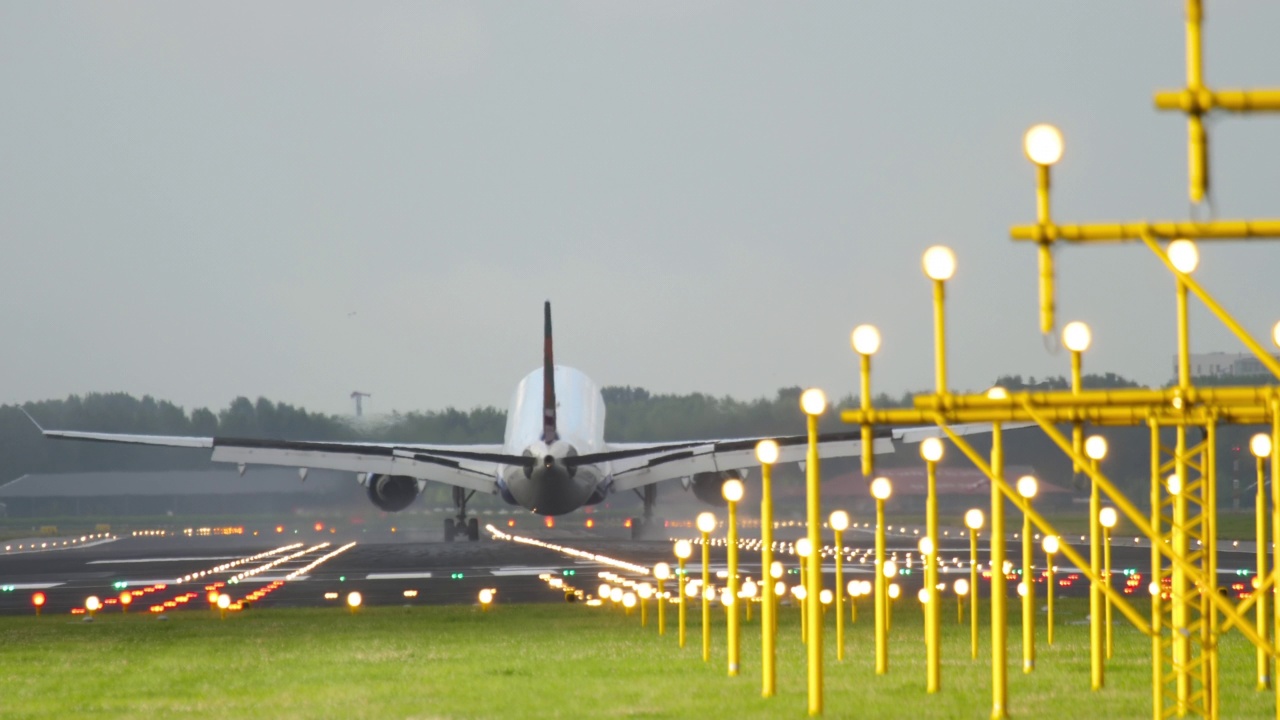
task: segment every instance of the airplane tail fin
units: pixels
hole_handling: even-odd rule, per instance
[[[554,378],[553,343],[552,336],[551,306],[549,300],[544,303],[544,397],[543,420],[543,442],[549,445],[559,437],[556,428],[556,404]]]

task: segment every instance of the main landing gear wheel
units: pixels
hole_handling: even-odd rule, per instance
[[[663,527],[664,523],[660,520],[654,518],[653,513],[657,498],[657,484],[651,484],[635,490],[636,494],[640,497],[643,503],[643,517],[630,519],[631,525],[631,539],[636,540],[651,538],[654,534],[656,529]]]
[[[467,525],[467,534],[470,541],[479,541],[480,537],[479,530],[478,519],[473,517],[468,520]]]
[[[455,521],[451,518],[447,518],[444,523],[444,542],[451,542],[455,539],[456,532]]]

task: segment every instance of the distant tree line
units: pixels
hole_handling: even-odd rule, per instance
[[[262,398],[253,401],[239,396],[221,411],[199,408],[188,411],[170,402],[120,393],[93,394],[0,407],[0,484],[27,473],[47,473],[204,468],[209,464],[208,451],[122,446],[99,443],[43,440],[22,409],[48,428],[165,435],[466,444],[502,442],[506,419],[505,410],[493,407],[401,413],[365,420],[320,413]],[[660,394],[632,386],[615,386],[602,389],[607,409],[606,437],[611,441],[629,442],[799,434],[805,423],[798,404],[801,387],[780,388],[773,396],[746,401],[703,394]],[[1080,489],[1081,479],[1072,475],[1070,464],[1042,433],[1028,430],[1008,434],[1008,463],[1033,467],[1045,480]],[[1149,471],[1149,433],[1143,428],[1107,428],[1093,431],[1107,435],[1111,445],[1106,471],[1121,483],[1140,490]],[[1219,433],[1224,444],[1219,453],[1225,474],[1251,475],[1239,470],[1241,450],[1247,455],[1247,438],[1255,429],[1226,427]],[[1038,378],[1004,374],[993,383],[1011,391],[1067,389],[1070,381],[1062,376]],[[1083,384],[1087,389],[1135,388],[1140,384],[1114,373],[1084,375]],[[849,395],[834,402],[836,412],[828,412],[822,422],[822,431],[852,429],[840,422],[838,409],[858,406],[859,398]],[[893,397],[882,393],[872,400],[877,407],[910,407],[915,392]],[[887,465],[919,462],[912,451],[883,458]],[[971,441],[983,453],[989,448],[989,438],[980,434]],[[949,452],[943,465],[968,462],[957,452]],[[1267,378],[1234,379],[1261,382]]]

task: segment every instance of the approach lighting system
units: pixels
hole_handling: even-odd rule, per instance
[[[1184,239],[1178,239],[1169,243],[1166,251],[1170,261],[1180,273],[1187,274],[1194,272],[1198,265],[1199,260],[1198,251],[1195,245],[1192,241]]]
[[[98,611],[101,607],[101,602],[97,596],[89,596],[86,600],[84,604],[85,609],[91,613]]]
[[[1062,134],[1059,129],[1052,125],[1043,123],[1032,126],[1025,132],[1023,146],[1025,154],[1035,164],[1047,167],[1056,164],[1062,157],[1064,150],[1064,142]]]
[[[1030,499],[1034,498],[1038,490],[1038,481],[1034,476],[1028,475],[1024,475],[1017,480],[1016,485],[1016,489],[1019,495],[1026,499]]]
[[[1062,335],[1063,345],[1069,350],[1076,353],[1082,353],[1088,350],[1091,343],[1091,331],[1089,327],[1086,323],[1079,321],[1074,321],[1069,323],[1063,328]]]
[[[968,580],[961,578],[954,582],[953,586],[955,594],[962,597],[968,594],[970,587]]]
[[[883,567],[883,573],[886,578],[891,578],[897,575],[898,570],[896,562],[892,560],[885,560]]]
[[[779,449],[777,443],[773,440],[762,440],[756,446],[756,455],[757,459],[761,464],[770,465],[777,462],[779,455]]]
[[[674,550],[676,557],[682,560],[686,560],[692,555],[692,548],[691,543],[687,540],[680,540],[675,543]]]
[[[652,572],[655,579],[662,581],[671,578],[671,570],[669,564],[663,562],[659,562],[653,566]]]
[[[943,457],[944,449],[942,441],[938,438],[934,437],[924,439],[921,443],[920,452],[922,457],[929,462],[938,462]]]
[[[228,608],[231,603],[231,599],[229,595],[224,593],[219,594],[219,595],[216,603],[219,609],[224,610]]]
[[[926,249],[922,259],[923,268],[926,276],[935,281],[946,281],[952,278],[956,270],[956,255],[948,246],[936,245]]]
[[[878,477],[874,479],[870,485],[871,494],[878,500],[886,500],[890,497],[892,490],[892,482],[886,477]]]
[[[807,537],[797,539],[794,545],[796,555],[802,558],[808,558],[812,551],[812,545],[810,541]]]
[[[986,397],[991,400],[1008,400],[1009,397],[1007,389],[1001,386],[994,386],[986,391]]]
[[[810,416],[816,416],[821,415],[825,411],[827,404],[827,399],[824,392],[817,388],[811,388],[804,391],[801,396],[800,401],[803,412]]]
[[[829,518],[830,527],[837,532],[844,532],[849,526],[850,520],[848,514],[842,510],[837,510],[832,512]]]
[[[881,346],[881,336],[877,327],[869,324],[863,324],[855,327],[851,335],[851,343],[854,350],[859,354],[865,356],[870,356],[875,354]]]
[[[347,603],[349,607],[353,609],[362,605],[362,596],[360,592],[356,591],[352,591],[347,596]]]
[[[1267,458],[1271,455],[1272,447],[1271,439],[1269,435],[1264,433],[1259,433],[1252,436],[1249,446],[1252,454],[1257,458]]]
[[[722,483],[722,494],[725,500],[729,502],[734,503],[741,501],[744,495],[745,489],[741,480],[736,478],[731,478]]]
[[[1045,553],[1051,555],[1056,554],[1060,549],[1060,539],[1055,535],[1047,535],[1043,538],[1042,545]]]
[[[1278,322],[1273,326],[1271,335],[1274,345],[1280,348],[1280,322]]]
[[[696,519],[696,524],[699,531],[705,533],[710,533],[715,530],[717,522],[714,514],[707,512],[703,512],[698,515]]]
[[[983,510],[974,507],[966,512],[964,520],[966,527],[975,531],[982,528],[985,520]]]
[[[1112,507],[1103,507],[1099,513],[1099,521],[1102,526],[1109,529],[1114,528],[1118,520],[1117,511]]]
[[[926,557],[932,555],[934,551],[934,544],[931,538],[927,536],[920,538],[918,545],[918,550],[921,555]]]
[[[1085,455],[1098,462],[1106,457],[1108,450],[1108,444],[1106,438],[1100,435],[1093,435],[1086,439],[1084,445]]]

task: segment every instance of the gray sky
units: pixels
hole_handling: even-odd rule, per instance
[[[1001,373],[1062,374],[1069,363],[1037,334],[1035,250],[1007,240],[1007,227],[1034,218],[1033,170],[1020,151],[1021,133],[1036,121],[1059,123],[1068,146],[1055,175],[1055,214],[1063,221],[1187,217],[1184,119],[1152,110],[1152,91],[1181,85],[1185,66],[1180,2],[814,2],[262,3],[4,2],[0,2],[0,373],[7,402],[118,390],[218,408],[237,395],[263,396],[330,412],[350,412],[350,390],[370,391],[375,412],[506,403],[516,379],[540,363],[541,300],[553,300],[558,359],[605,383],[756,398],[785,385],[816,384],[842,396],[858,382],[847,333],[859,322],[878,323],[885,337],[874,388],[895,393],[932,384],[929,286],[918,267],[921,251],[939,241],[956,248],[960,271],[949,287],[953,385],[980,390]],[[1096,338],[1085,367],[1161,384],[1172,375],[1173,282],[1144,248],[1063,248],[1060,257],[1060,321],[1087,320]],[[1214,196],[1220,217],[1280,216],[1280,124],[1274,118],[1222,118],[1212,125]],[[1206,27],[1207,80],[1228,87],[1280,85],[1280,3],[1210,2]],[[1203,248],[1199,278],[1252,330],[1262,335],[1280,315],[1274,279],[1280,248],[1235,243]],[[1235,340],[1197,309],[1192,350],[1237,350]]]

